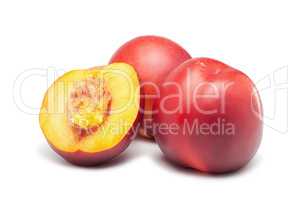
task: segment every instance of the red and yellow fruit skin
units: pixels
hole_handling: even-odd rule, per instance
[[[95,166],[104,163],[113,159],[122,153],[129,145],[133,138],[129,134],[119,143],[114,147],[110,149],[99,152],[93,153],[80,151],[72,152],[68,152],[62,151],[56,148],[48,141],[48,143],[53,150],[63,158],[67,161],[73,164],[80,166]]]
[[[157,129],[154,135],[155,139],[165,156],[170,160],[181,165],[210,173],[223,173],[233,171],[242,167],[249,162],[256,152],[260,144],[262,136],[262,117],[263,115],[261,101],[258,93],[252,81],[243,73],[219,61],[207,58],[197,58],[186,61],[168,75],[161,87],[161,98],[155,102],[155,108],[159,111],[154,117],[155,124],[162,124],[169,125],[173,123],[177,124],[179,128],[175,130],[161,130]],[[225,104],[225,112],[219,112],[211,114],[204,113],[196,109],[194,103],[203,110],[208,110],[220,107],[220,99],[211,98],[198,98],[192,103],[192,93],[197,85],[207,81],[221,91],[219,86],[224,83],[233,83],[226,90],[224,94]],[[217,136],[210,134],[196,134],[192,131],[188,134],[187,126],[184,126],[184,119],[190,126],[197,119],[202,123],[210,125],[221,118],[233,124],[235,128],[234,135]],[[182,112],[169,113],[165,112],[166,110],[161,108],[161,100],[169,95],[175,94],[177,90],[163,85],[168,82],[174,82],[178,84],[183,92],[182,102],[177,98],[172,98],[164,105],[170,110],[181,103]],[[203,85],[199,90],[199,94],[203,95],[207,94],[211,94],[211,85]]]
[[[68,152],[60,150],[53,145],[46,139],[50,147],[65,160],[71,163],[72,164],[80,166],[96,166],[107,162],[112,160],[120,155],[130,144],[136,137],[137,133],[137,126],[139,119],[139,115],[138,115],[131,129],[122,140],[122,141],[112,148],[99,152],[92,153],[90,152],[84,152],[79,150],[75,152]]]
[[[75,165],[82,166],[96,166],[107,162],[114,159],[115,158],[121,154],[130,144],[134,139],[136,136],[135,130],[133,128],[122,140],[122,141],[112,148],[99,152],[94,153],[79,151],[81,150],[74,152],[66,152],[58,149],[54,146],[48,141],[49,146],[58,154],[64,159],[69,162]],[[135,123],[132,127],[136,127],[136,123]],[[138,121],[138,119],[137,118],[136,122]]]
[[[170,71],[186,60],[190,59],[191,57],[188,52],[179,45],[169,39],[157,36],[143,36],[132,39],[123,45],[115,52],[110,61],[110,63],[119,62],[124,62],[134,66],[137,72],[141,82],[141,104],[142,106],[140,110],[141,112],[146,109],[151,111],[153,102],[156,97],[157,93],[156,86],[159,86],[160,82],[165,78]],[[151,112],[145,115],[143,112],[143,116],[141,119],[141,123],[143,123],[144,119],[152,120],[152,116]],[[152,137],[151,134],[152,130],[150,129],[139,132],[144,136]],[[152,82],[155,86],[148,84],[147,83]],[[152,96],[144,97],[148,95],[154,95]]]

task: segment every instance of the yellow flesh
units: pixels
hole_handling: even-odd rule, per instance
[[[133,124],[137,116],[139,107],[139,82],[135,71],[132,66],[122,63],[116,63],[100,68],[96,68],[85,70],[76,70],[68,72],[58,79],[55,82],[48,90],[44,98],[40,114],[40,125],[47,140],[53,145],[60,150],[68,152],[74,152],[78,150],[86,152],[97,152],[112,148],[123,139]],[[110,113],[97,131],[93,134],[87,136],[79,141],[76,138],[69,121],[68,114],[68,102],[72,89],[78,81],[86,79],[92,75],[99,78],[103,78],[110,93],[111,97]]]

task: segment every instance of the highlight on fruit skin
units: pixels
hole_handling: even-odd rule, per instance
[[[235,171],[246,165],[253,157],[257,151],[260,145],[263,133],[263,108],[259,93],[251,79],[244,73],[220,61],[209,58],[193,58],[183,63],[169,74],[161,85],[160,92],[160,98],[155,102],[154,106],[156,113],[154,116],[154,122],[156,126],[156,131],[154,135],[156,141],[164,155],[171,161],[177,164],[204,172],[211,173],[223,173]]]
[[[124,62],[133,66],[137,72],[140,79],[141,89],[141,104],[140,109],[141,115],[139,123],[140,130],[139,133],[144,137],[153,139],[153,104],[155,100],[159,95],[159,87],[164,78],[168,75],[169,72],[185,61],[191,58],[190,54],[185,49],[175,42],[167,38],[153,35],[146,35],[137,37],[125,43],[117,49],[109,61],[110,63],[119,62]]]
[[[48,142],[55,152],[56,152],[66,160],[74,164],[87,166],[100,164],[117,156],[126,149],[135,135],[134,129],[138,116],[138,112],[140,104],[140,93],[138,76],[132,66],[124,63],[114,63],[106,66],[87,69],[70,71],[64,74],[55,81],[48,89],[44,97],[41,108],[39,118],[40,126]]]

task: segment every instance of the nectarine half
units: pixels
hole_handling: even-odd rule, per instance
[[[133,127],[138,115],[139,106],[139,83],[137,75],[133,67],[124,63],[114,63],[107,66],[80,70],[74,70],[66,73],[56,80],[47,91],[43,100],[40,115],[40,126],[48,142],[53,149],[66,160],[77,165],[96,165],[113,158],[121,153],[128,146],[134,135]]]

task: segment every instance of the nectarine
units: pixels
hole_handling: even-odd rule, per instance
[[[139,83],[137,75],[133,67],[124,63],[115,63],[107,66],[81,70],[74,70],[66,73],[55,81],[46,92],[42,105],[40,113],[40,126],[50,146],[60,155],[69,162],[79,165],[96,165],[113,158],[121,153],[129,144],[133,137],[133,133],[132,129],[138,114],[139,104]]]
[[[120,47],[111,58],[110,63],[117,62],[124,62],[130,64],[135,67],[141,82],[141,107],[140,111],[142,116],[139,126],[141,127],[140,131],[141,135],[151,137],[152,127],[152,108],[154,99],[157,98],[159,85],[164,77],[173,69],[187,59],[191,58],[187,51],[185,50],[179,45],[169,39],[157,36],[140,36],[129,41]]]
[[[154,136],[162,151],[168,159],[185,166],[197,169],[201,171],[212,173],[220,173],[232,171],[240,168],[246,164],[255,154],[260,144],[262,136],[262,106],[259,94],[253,82],[242,72],[214,59],[204,58],[194,58],[183,63],[169,74],[161,85],[160,91],[161,93],[160,99],[155,102],[154,107],[157,112],[154,116],[155,132]]]

